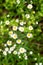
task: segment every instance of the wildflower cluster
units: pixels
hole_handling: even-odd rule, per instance
[[[42,31],[43,25],[42,27],[43,23],[42,24],[43,16],[43,1],[41,0],[37,1],[39,0],[0,0],[0,65],[16,65],[14,64],[19,65],[43,65],[43,52],[42,54],[43,50],[43,44],[42,43],[43,39],[43,35]]]

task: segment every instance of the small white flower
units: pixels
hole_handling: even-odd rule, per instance
[[[3,51],[3,55],[5,55],[6,57],[7,53],[6,51],[5,51]]]
[[[21,40],[19,39],[15,42],[18,44],[22,43],[21,42]]]
[[[21,58],[21,56],[18,57]]]
[[[6,46],[5,51],[7,52],[9,50]]]
[[[1,20],[0,24],[4,23],[2,22]]]
[[[38,24],[37,20],[36,23],[37,24]]]
[[[17,34],[15,32],[12,36],[13,39],[17,39]]]
[[[27,33],[27,38],[32,38],[34,36],[30,33]]]
[[[17,24],[19,21],[19,19],[16,19]]]
[[[25,24],[26,24],[26,22],[22,22]]]
[[[9,15],[8,13],[7,17],[11,16]]]
[[[19,22],[21,23],[19,24],[23,26],[24,24],[24,22]]]
[[[12,41],[8,40],[7,43],[8,46],[11,46],[12,45]]]
[[[29,26],[29,30],[33,30],[33,27],[31,26]]]
[[[20,0],[17,0],[17,4],[20,4]]]
[[[20,55],[20,52],[16,53],[19,55]]]
[[[42,63],[39,63],[39,65],[42,65]]]
[[[38,63],[35,63],[35,65],[38,65]]]
[[[16,31],[17,31],[17,26],[13,26],[13,30]]]
[[[19,27],[19,31],[24,32],[24,27]]]
[[[34,8],[33,7],[32,4],[28,4],[27,8],[30,9]]]
[[[25,58],[26,61],[28,59],[26,55]]]
[[[5,23],[7,25],[11,24],[10,23],[8,19]]]
[[[31,51],[28,53],[32,55],[33,53],[33,51]]]
[[[16,45],[16,44],[14,44],[13,46],[15,49]]]
[[[14,51],[13,54],[16,55],[17,53],[17,51]]]
[[[37,58],[34,58],[34,60],[37,60]]]
[[[14,47],[10,47],[10,51],[13,51],[15,48]]]
[[[8,44],[4,44],[5,48],[7,45]]]
[[[3,49],[0,49],[0,53],[2,50]]]
[[[29,16],[31,15],[27,14],[25,16],[27,19],[31,17]]]
[[[9,49],[8,53],[11,54],[11,51]]]
[[[35,14],[35,11],[33,11],[33,14]]]
[[[26,56],[26,53],[24,53],[24,56]]]
[[[21,53],[25,53],[26,51],[26,49],[22,48],[20,48],[19,51]]]
[[[12,38],[13,32],[14,31],[9,31],[10,38],[11,36]]]

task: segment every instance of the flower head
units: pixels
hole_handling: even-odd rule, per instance
[[[34,8],[33,7],[32,4],[28,4],[27,8],[30,9]]]
[[[34,36],[30,33],[27,33],[27,38],[32,38]]]

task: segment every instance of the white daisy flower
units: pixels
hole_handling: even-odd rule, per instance
[[[38,63],[35,63],[35,65],[38,65]]]
[[[11,46],[12,45],[12,41],[8,40],[7,43],[8,46]]]
[[[37,24],[38,24],[37,20],[36,23]]]
[[[20,48],[19,51],[21,53],[25,53],[26,51],[26,49],[22,48]]]
[[[0,49],[0,53],[2,50],[3,49]]]
[[[4,22],[2,21],[0,23],[1,24]]]
[[[12,38],[13,32],[13,31],[9,31],[9,34]]]
[[[27,19],[31,17],[29,16],[31,15],[27,14],[25,16]]]
[[[20,55],[20,52],[16,53],[19,55]]]
[[[3,51],[3,55],[5,55],[6,57],[7,53],[6,51],[5,51]]]
[[[26,24],[26,22],[22,22],[25,24]]]
[[[32,4],[28,4],[27,8],[30,9],[34,8],[33,7]]]
[[[7,25],[11,24],[10,23],[8,19],[5,23]]]
[[[18,44],[22,43],[21,42],[21,40],[19,39],[15,42]]]
[[[28,53],[32,55],[33,53],[33,51],[31,51]]]
[[[18,3],[16,4],[20,4],[20,0],[15,1]]]
[[[7,17],[11,16],[9,15],[8,13]]]
[[[40,65],[42,65],[41,61],[39,64]]]
[[[33,30],[33,27],[31,26],[29,26],[29,30]]]
[[[21,23],[19,24],[23,26],[24,24],[24,22],[19,22]]]
[[[34,36],[30,33],[27,33],[27,38],[32,38]]]
[[[16,55],[17,53],[17,51],[14,51],[13,54]]]
[[[19,21],[19,19],[16,19],[17,24]]]
[[[24,27],[19,27],[19,31],[24,32]]]
[[[7,47],[7,44],[4,44],[5,47]]]
[[[16,44],[14,44],[13,46],[15,49],[16,45]]]
[[[7,52],[9,50],[6,46],[5,51]]]
[[[21,58],[21,56],[18,57]]]
[[[11,51],[9,49],[8,53],[11,54]]]
[[[13,51],[15,49],[12,45],[12,47],[10,47],[10,51]]]
[[[25,58],[25,60],[29,59],[26,57],[28,56],[23,57]]]
[[[37,58],[34,58],[34,60],[37,60]]]
[[[17,31],[17,26],[13,26],[13,30],[16,31]]]
[[[12,36],[13,39],[17,39],[17,34],[15,32]]]

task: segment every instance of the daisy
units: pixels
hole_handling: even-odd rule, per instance
[[[23,26],[24,24],[24,22],[19,22],[21,23],[19,24]]]
[[[19,27],[19,31],[24,32],[24,27]]]
[[[11,24],[10,23],[8,19],[5,23],[7,25]]]
[[[10,51],[12,52],[15,48],[14,47],[10,47]]]
[[[34,36],[30,33],[27,33],[27,38],[30,38]]]
[[[33,53],[33,51],[31,51],[28,53],[32,55]]]
[[[30,9],[34,8],[33,7],[32,4],[28,4],[27,8]]]
[[[20,53],[25,53],[26,51],[27,50],[21,47],[19,50]]]
[[[25,16],[27,19],[31,17],[29,16],[31,15],[27,14]]]
[[[16,19],[17,24],[19,21],[19,19]]]
[[[42,65],[42,63],[39,63],[39,65]]]
[[[17,31],[17,26],[13,26],[13,30],[16,31]]]
[[[35,63],[35,65],[38,65],[38,63]]]
[[[16,4],[20,4],[20,0],[15,1],[18,3]]]
[[[9,50],[6,46],[5,51],[7,52]]]
[[[9,34],[12,38],[13,32],[13,31],[9,31]]]
[[[14,51],[13,54],[16,55],[17,53],[17,51]]]
[[[0,53],[2,50],[3,49],[0,49]]]
[[[6,57],[7,53],[6,51],[5,51],[3,51],[3,55],[5,55]]]
[[[33,30],[33,27],[31,26],[29,26],[29,30]]]
[[[22,43],[21,42],[21,40],[19,39],[15,42],[18,44]]]
[[[8,53],[11,54],[11,51],[9,49]]]
[[[8,46],[11,46],[12,45],[12,41],[8,40],[7,43]]]
[[[25,58],[25,60],[29,59],[26,57],[28,56],[23,57]]]
[[[17,39],[17,34],[15,32],[12,36],[13,39]]]

